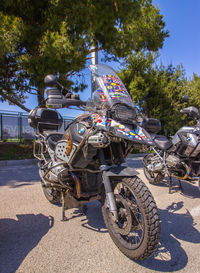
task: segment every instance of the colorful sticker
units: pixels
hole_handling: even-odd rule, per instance
[[[146,142],[150,144],[152,143],[151,139],[150,139],[143,133],[142,128],[139,127],[134,131],[130,129],[124,125],[114,120],[101,116],[97,114],[93,114],[91,117],[91,119],[95,122],[95,126],[98,127],[102,127],[108,130],[113,127],[116,131],[118,133],[124,137],[128,138],[131,140],[135,140],[143,143]]]
[[[91,119],[96,123],[94,124],[98,127],[103,127],[107,128],[111,126],[111,119],[109,119],[105,117],[101,116],[97,114],[93,114],[92,116],[91,114]]]
[[[124,97],[128,98],[128,99],[131,103],[132,101],[129,95],[129,94],[120,79],[113,75],[107,74],[109,75],[104,75],[103,78],[104,85],[105,85],[108,91],[111,98],[115,100],[116,99],[121,99],[119,98]]]
[[[140,127],[137,128],[136,131],[131,130],[123,125],[114,121],[111,122],[111,127],[115,127],[117,132],[124,136],[128,137],[129,139],[134,140],[134,139],[141,142],[141,141],[143,142],[144,141],[148,143],[152,143],[152,141],[145,135]]]
[[[107,100],[102,90],[100,89],[97,90],[97,91],[102,102],[106,102]]]

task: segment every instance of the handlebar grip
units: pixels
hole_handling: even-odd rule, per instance
[[[80,98],[78,94],[72,94],[71,97],[71,99],[80,100]]]
[[[86,102],[80,101],[82,100],[74,99],[68,99],[65,101],[63,101],[62,105],[63,109],[64,107],[73,106],[77,106],[86,105]]]
[[[55,98],[47,98],[46,104],[48,108],[49,107],[58,109],[71,106],[77,106],[86,105],[86,102],[76,99],[67,98],[63,97],[61,98],[57,98],[53,97]]]

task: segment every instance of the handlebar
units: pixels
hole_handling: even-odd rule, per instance
[[[46,105],[53,108],[62,108],[72,106],[81,106],[86,105],[86,102],[80,100],[80,98],[78,94],[72,94],[71,92],[58,82],[56,76],[52,75],[47,75],[45,78],[44,82],[46,86],[48,89],[46,90],[47,94],[47,96]]]
[[[63,99],[62,106],[62,108],[72,106],[82,106],[86,105],[86,102],[82,101],[79,99],[80,100],[74,99]]]

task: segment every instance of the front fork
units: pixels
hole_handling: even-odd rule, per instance
[[[113,190],[111,184],[110,178],[107,174],[107,171],[112,167],[107,165],[106,166],[105,161],[104,154],[102,150],[99,150],[98,153],[100,164],[100,168],[102,172],[102,177],[105,190],[107,200],[109,207],[109,209],[113,216],[115,222],[119,221],[118,220],[117,206],[116,203]]]
[[[110,212],[113,214],[114,221],[117,222],[118,220],[118,216],[116,203],[113,190],[111,184],[109,176],[106,175],[106,171],[104,170],[103,169],[102,174],[103,182],[105,190],[107,200],[109,207]],[[104,167],[106,166],[101,166],[101,168]]]

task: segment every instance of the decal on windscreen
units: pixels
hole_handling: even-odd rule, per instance
[[[97,90],[97,91],[102,102],[106,102],[107,100],[102,90],[100,89]]]
[[[103,80],[104,84],[108,91],[109,95],[113,100],[118,99],[120,99],[122,97],[126,97],[127,100],[127,97],[129,101],[132,102],[132,101],[124,85],[121,81],[120,79],[113,75],[108,74],[103,76]]]

